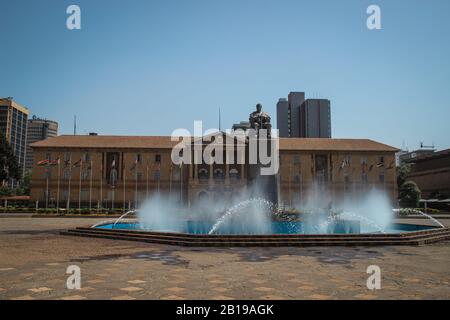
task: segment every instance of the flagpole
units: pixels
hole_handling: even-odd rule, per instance
[[[173,167],[172,169],[172,164],[171,162],[170,170],[169,185],[169,197],[173,196],[172,195],[172,191],[171,193],[172,187],[172,175]]]
[[[57,191],[57,215],[59,212],[59,201],[60,185],[60,160],[58,157],[58,174]]]
[[[81,160],[80,166],[79,183],[79,197],[78,201],[79,207],[78,205],[79,209],[79,213],[81,213],[81,189],[82,175],[83,161]]]
[[[147,162],[146,169],[146,198],[148,198],[148,181],[149,167]]]
[[[123,159],[123,210],[125,213],[126,209],[126,176],[125,159]]]
[[[69,173],[68,190],[68,195],[66,207],[67,212],[68,214],[70,209],[70,205],[71,187],[71,183],[72,167],[71,160],[71,156],[70,154],[69,163]]]
[[[137,207],[137,168],[134,168],[135,187],[134,192],[134,209],[138,208]]]
[[[90,184],[89,201],[89,212],[91,212],[92,206],[92,170],[93,162],[91,159],[90,164]]]
[[[49,189],[49,164],[47,164],[46,169],[46,212],[48,208]]]
[[[182,193],[182,186],[183,180],[182,169],[182,165],[181,162],[179,166],[180,172],[180,203],[182,203],[183,196]]]
[[[100,169],[100,207],[102,213],[103,211],[103,201],[102,188],[103,172],[103,161],[102,161]]]

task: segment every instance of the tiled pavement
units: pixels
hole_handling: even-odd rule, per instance
[[[96,219],[0,218],[0,299],[200,299],[399,299],[450,299],[450,242],[417,247],[294,248],[185,248],[133,242],[63,236],[57,230],[96,223]],[[366,267],[374,264],[380,266],[382,274],[382,289],[373,291],[366,289]],[[78,265],[81,269],[81,290],[68,290],[66,286],[66,268],[70,265]]]

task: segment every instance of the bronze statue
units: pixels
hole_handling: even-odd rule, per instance
[[[256,131],[258,133],[259,129],[265,129],[268,131],[268,135],[270,138],[270,132],[271,128],[270,117],[266,112],[261,111],[262,109],[262,105],[257,103],[256,107],[256,111],[252,112],[249,117],[250,127]]]

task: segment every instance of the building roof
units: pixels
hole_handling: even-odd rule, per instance
[[[449,157],[450,155],[450,149],[446,149],[439,151],[425,154],[417,156],[417,157],[410,159],[408,159],[408,162],[412,162],[414,163],[421,162],[425,162],[431,160],[437,159],[438,158],[442,158]]]
[[[280,150],[292,150],[317,151],[321,150],[328,151],[369,151],[392,152],[397,152],[399,149],[368,139],[345,139],[323,138],[280,138],[279,145]]]
[[[142,149],[151,148],[162,149],[166,148],[170,149],[178,143],[177,141],[172,142],[170,136],[124,136],[90,135],[60,135],[60,136],[48,138],[48,139],[36,142],[30,145],[34,148],[97,148],[120,149]]]
[[[91,135],[60,135],[62,136],[53,137],[30,144],[34,148],[96,148],[119,149],[170,149],[176,145],[179,141],[171,141],[171,136],[113,136]],[[280,150],[290,150],[294,151],[298,150],[309,151],[372,151],[397,152],[399,149],[368,139],[342,139],[320,138],[279,138],[279,144]]]

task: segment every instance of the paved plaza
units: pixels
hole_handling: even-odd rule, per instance
[[[125,241],[67,236],[60,235],[59,231],[79,226],[88,226],[103,220],[88,218],[54,218],[4,217],[0,220],[0,299],[450,299],[450,241],[415,247],[344,247],[290,248],[190,248]],[[67,275],[66,270],[69,265],[78,265],[81,270],[81,290],[70,290],[66,288]],[[367,271],[369,265],[378,265],[381,269],[381,290],[366,289]]]

